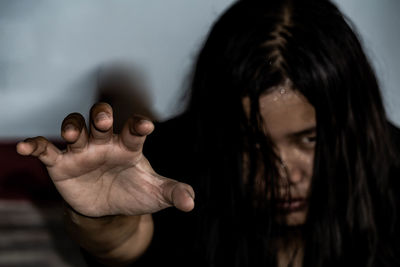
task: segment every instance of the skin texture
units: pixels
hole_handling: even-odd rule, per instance
[[[285,82],[283,85],[272,88],[259,98],[260,113],[263,120],[264,130],[270,137],[275,147],[275,152],[281,158],[281,163],[278,167],[280,174],[280,178],[278,184],[278,207],[280,211],[276,218],[277,222],[289,226],[292,230],[288,232],[286,237],[278,238],[276,241],[278,266],[281,267],[291,266],[296,267],[301,267],[304,249],[302,240],[301,231],[296,227],[303,225],[306,221],[308,209],[308,197],[310,193],[310,186],[312,177],[314,156],[316,141],[316,119],[315,110],[302,94],[292,89],[290,82]],[[249,114],[250,106],[250,102],[248,98],[244,98],[243,103],[245,111]],[[261,185],[264,181],[262,172],[257,178]]]
[[[78,243],[91,252],[102,262],[110,265],[123,264],[134,260],[142,254],[150,243],[153,232],[153,226],[150,214],[172,206],[184,211],[191,211],[194,207],[194,194],[193,187],[156,174],[141,151],[146,138],[154,129],[154,125],[149,121],[137,116],[128,120],[120,135],[113,134],[112,108],[107,104],[99,103],[92,107],[89,131],[81,114],[73,113],[69,115],[62,122],[61,135],[68,144],[66,151],[60,151],[43,137],[31,138],[17,144],[17,150],[19,154],[36,156],[45,164],[54,183],[66,202],[73,208],[66,213],[67,221],[67,228]],[[265,127],[265,131],[269,134],[282,161],[279,190],[282,201],[282,212],[276,220],[289,226],[304,225],[307,214],[307,202],[312,174],[315,143],[315,111],[303,96],[288,86],[282,86],[270,91],[259,99],[260,111]],[[287,259],[293,259],[294,252],[285,245],[286,249],[279,250],[280,266]],[[293,209],[297,204],[290,200],[299,198],[303,203],[303,208]],[[295,248],[295,261],[300,263],[301,252]],[[248,101],[244,100],[244,108],[248,109]],[[120,238],[114,238],[120,233]],[[102,216],[115,215],[110,217]]]
[[[260,113],[263,120],[264,130],[270,137],[275,147],[276,153],[280,158],[281,162],[278,168],[280,172],[280,177],[278,185],[278,207],[281,212],[275,219],[280,223],[290,226],[298,226],[305,223],[308,209],[308,199],[313,169],[314,154],[316,142],[316,127],[315,110],[305,97],[298,92],[292,89],[290,83],[286,81],[283,85],[272,88],[260,97],[259,101]],[[249,98],[243,98],[243,106],[245,111],[248,115],[250,111],[250,102]],[[255,179],[261,186],[264,182],[262,171]],[[247,160],[246,154],[243,160]]]
[[[275,145],[276,152],[282,161],[279,167],[281,174],[279,186],[279,198],[282,202],[279,207],[283,211],[277,220],[289,226],[295,226],[304,224],[306,219],[308,207],[307,201],[309,193],[313,168],[314,155],[316,135],[316,129],[315,110],[303,95],[293,90],[288,86],[281,86],[259,98],[260,112],[264,122],[265,131],[270,135],[272,141]]]
[[[145,252],[153,236],[153,224],[151,213],[173,206],[185,212],[191,211],[194,207],[194,192],[191,186],[162,176],[154,172],[149,163],[142,153],[142,149],[146,138],[154,129],[153,123],[139,116],[134,116],[127,121],[120,135],[113,134],[113,120],[112,109],[107,103],[96,103],[90,111],[90,126],[87,130],[83,116],[77,113],[69,114],[64,120],[61,127],[61,135],[68,145],[66,151],[61,151],[51,143],[43,137],[30,138],[17,144],[17,152],[22,155],[38,157],[46,166],[52,180],[66,202],[65,216],[66,226],[70,236],[102,263],[111,266],[122,266],[137,259]]]
[[[98,103],[91,108],[90,130],[87,130],[82,115],[75,113],[68,115],[62,123],[61,135],[68,144],[66,151],[60,151],[43,137],[38,137],[25,140],[17,145],[17,150],[19,154],[36,156],[45,164],[54,183],[66,202],[76,211],[86,216],[97,217],[108,215],[137,215],[153,213],[168,207],[174,206],[183,211],[191,211],[194,206],[194,191],[190,186],[161,176],[154,172],[149,163],[142,153],[143,144],[147,135],[154,131],[154,126],[151,122],[140,117],[129,118],[120,135],[115,135],[112,130],[113,120],[111,107],[105,103]]]

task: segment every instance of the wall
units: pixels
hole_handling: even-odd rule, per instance
[[[20,138],[39,135],[54,137],[59,136],[59,127],[62,119],[70,112],[80,112],[86,115],[95,98],[96,76],[100,67],[121,60],[132,66],[143,87],[150,95],[155,112],[159,118],[166,119],[177,112],[177,98],[183,90],[194,59],[211,24],[233,0],[182,0],[122,1],[90,0],[86,1],[18,0],[2,0],[0,4],[0,112],[0,138]],[[399,27],[400,21],[397,14],[400,9],[400,2],[396,0],[336,0],[354,22],[362,35],[363,42],[374,64],[382,85],[386,105],[390,118],[400,126],[400,91],[397,87],[400,83],[400,55],[397,50],[400,45]]]

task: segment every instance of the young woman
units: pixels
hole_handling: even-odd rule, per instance
[[[17,151],[22,154],[38,156],[47,166],[54,183],[68,204],[66,211],[67,229],[88,254],[89,261],[113,266],[133,262],[138,265],[172,264],[179,266],[399,266],[398,218],[399,154],[398,130],[387,121],[376,78],[356,36],[338,9],[328,1],[296,0],[266,1],[238,1],[214,25],[200,53],[194,72],[187,111],[178,118],[156,125],[154,133],[149,136],[142,152],[145,139],[155,128],[151,122],[136,116],[128,121],[119,136],[112,133],[112,108],[102,102],[93,106],[89,131],[81,115],[72,113],[64,119],[61,136],[69,143],[67,151],[61,152],[41,136],[18,143]],[[164,209],[172,205],[178,209]],[[157,173],[176,179],[165,178]]]

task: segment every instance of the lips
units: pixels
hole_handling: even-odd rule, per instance
[[[290,200],[286,199],[287,200],[277,200],[277,204],[276,205],[279,211],[280,210],[281,212],[288,213],[293,212],[300,211],[305,209],[307,205],[307,200],[304,198],[291,198]]]

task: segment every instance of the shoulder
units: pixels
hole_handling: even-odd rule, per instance
[[[389,122],[388,125],[389,123],[390,139],[391,137],[390,143],[394,156],[394,168],[396,169],[396,173],[400,173],[400,128],[395,125]]]
[[[400,128],[395,125],[389,122],[389,127],[394,143],[396,147],[396,148],[400,149]]]

